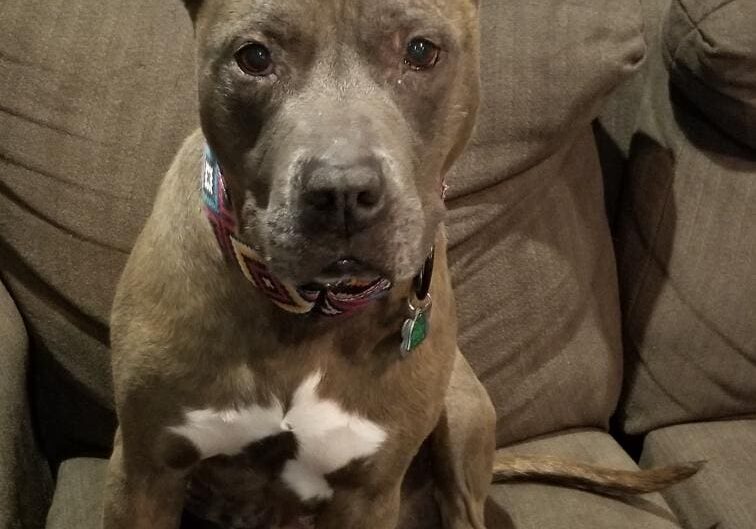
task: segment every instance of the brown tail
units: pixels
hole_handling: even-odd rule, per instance
[[[703,461],[663,467],[654,469],[634,471],[616,470],[572,462],[547,456],[510,455],[506,456],[497,454],[494,464],[493,482],[514,481],[534,481],[565,486],[608,495],[633,495],[658,491],[693,476],[703,465]]]

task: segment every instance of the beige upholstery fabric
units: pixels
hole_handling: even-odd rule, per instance
[[[50,499],[52,485],[50,473],[36,446],[32,433],[27,394],[28,339],[23,323],[14,302],[0,281],[0,527],[7,529],[24,529],[38,526],[44,518],[44,511]]]
[[[756,29],[756,3],[752,0],[673,0],[663,30],[663,53],[671,72],[672,80],[696,106],[726,134],[756,149]]]
[[[51,529],[101,529],[101,519],[103,494],[107,469],[107,459],[78,458],[64,461],[59,470],[56,490],[52,505],[48,514],[46,528]]]
[[[75,458],[64,461],[60,468],[53,502],[47,517],[46,529],[101,529],[100,518],[108,463],[106,459],[86,458]],[[402,506],[402,518],[401,529],[440,529],[440,519],[433,495],[433,488],[430,479],[429,458],[423,457],[417,460],[410,477],[405,484],[405,496]],[[181,529],[225,529],[186,515],[181,525]],[[500,529],[491,525],[490,529]],[[38,513],[45,514],[41,508]],[[12,525],[7,529],[16,529]]]
[[[657,27],[647,63],[645,93],[641,100],[638,127],[633,139],[615,239],[621,288],[626,362],[624,394],[618,414],[618,422],[627,433],[643,433],[660,426],[756,412],[756,327],[753,323],[753,301],[756,297],[756,201],[756,155],[716,128],[672,86],[661,53],[661,42]],[[664,4],[656,0],[645,3]]]
[[[690,480],[670,488],[663,493],[669,504],[676,513],[686,529],[753,529],[756,525],[756,442],[756,418],[738,420],[734,419],[715,422],[686,424],[664,428],[652,432],[646,437],[641,463],[643,467],[662,465],[681,460],[707,460],[706,466]]]
[[[601,496],[586,492],[547,485],[527,483],[509,483],[495,486],[492,495],[487,515],[487,524],[490,529],[564,529],[568,528],[593,529],[670,529],[679,527],[675,517],[659,494],[655,494],[622,500]],[[572,460],[616,468],[632,470],[638,468],[611,437],[603,432],[587,430],[561,433],[526,442],[503,450],[508,453],[552,455]]]
[[[498,439],[500,445],[568,426],[605,426],[616,402],[621,366],[614,261],[603,205],[601,177],[589,125],[610,90],[637,69],[644,53],[639,7],[635,1],[505,2],[486,0],[482,1],[482,109],[476,136],[450,177],[449,228],[452,267],[460,316],[461,346],[494,399],[500,417]]]
[[[37,417],[48,452],[55,459],[87,450],[106,451],[111,443],[114,423],[111,401],[107,324],[113,290],[130,248],[152,204],[154,192],[177,147],[196,122],[191,24],[179,1],[136,0],[131,2],[78,0],[55,2],[43,0],[8,0],[0,3],[0,108],[0,274],[17,301],[33,335]]]
[[[461,346],[493,399],[498,412],[498,438],[499,446],[566,427],[587,426],[605,427],[615,406],[621,384],[621,352],[614,258],[603,207],[600,171],[590,128],[585,126],[582,133],[540,164],[489,189],[450,202],[449,234],[452,245],[451,260],[459,311]]]
[[[483,39],[481,46],[482,98],[477,133],[451,181],[450,196],[456,197],[487,188],[513,178],[553,154],[595,117],[611,91],[621,82],[637,70],[644,56],[645,46],[642,35],[642,19],[638,0],[544,0],[536,2],[525,0],[481,0],[481,28]]]
[[[623,501],[579,491],[544,485],[519,483],[495,486],[487,510],[487,525],[489,529],[561,529],[570,528],[591,529],[667,529],[680,528],[669,508],[659,494]],[[66,461],[61,468],[58,487],[47,525],[47,529],[98,529],[98,518],[93,514],[99,511],[107,463],[105,460],[76,459]],[[633,469],[637,468],[611,437],[602,432],[589,430],[567,432],[524,443],[506,450],[514,452],[551,455],[620,468]],[[418,464],[418,471],[407,489],[403,505],[401,529],[440,529],[438,514],[432,499],[432,493],[427,470],[422,470],[428,461]],[[218,529],[186,519],[181,529]]]

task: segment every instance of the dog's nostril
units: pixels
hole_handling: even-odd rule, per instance
[[[368,191],[363,191],[358,193],[357,198],[357,205],[364,207],[370,207],[374,206],[379,202],[380,196],[378,192]]]
[[[322,191],[314,191],[307,193],[306,198],[309,204],[319,210],[327,210],[335,208],[337,204],[335,192],[324,190]]]

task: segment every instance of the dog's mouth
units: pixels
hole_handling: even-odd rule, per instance
[[[367,286],[384,277],[384,274],[364,262],[352,257],[342,257],[327,266],[310,281],[306,286],[327,287],[353,287],[357,288]]]

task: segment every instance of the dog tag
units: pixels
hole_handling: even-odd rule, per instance
[[[411,316],[404,321],[401,332],[402,339],[401,348],[401,356],[404,358],[424,341],[428,334],[429,330],[429,311],[431,304],[430,295],[427,295],[425,299],[414,304],[409,300],[408,304]]]

